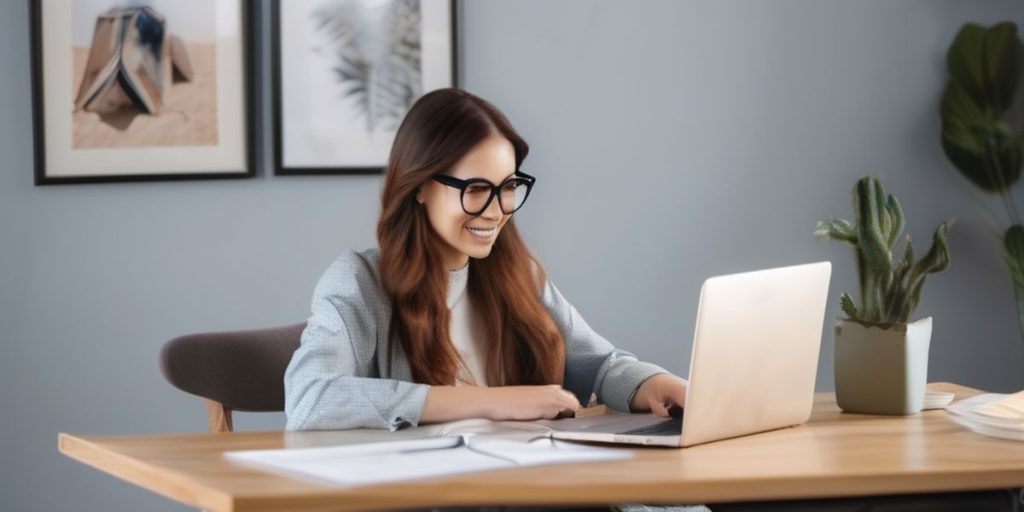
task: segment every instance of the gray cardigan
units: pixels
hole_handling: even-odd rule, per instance
[[[284,377],[287,430],[323,430],[357,428],[382,428],[394,430],[418,424],[430,385],[413,382],[410,366],[397,333],[390,330],[391,305],[379,283],[379,251],[373,248],[360,252],[346,251],[329,266],[315,287],[312,300],[312,314],[301,336],[301,345],[292,356]],[[653,375],[668,372],[657,365],[638,361],[633,354],[615,347],[591,329],[575,309],[548,279],[541,299],[563,336],[566,346],[566,360],[563,387],[574,394],[584,406],[594,392],[598,401],[620,411],[629,412],[629,404],[641,383]]]

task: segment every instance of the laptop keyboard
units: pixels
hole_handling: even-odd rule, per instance
[[[665,421],[618,433],[624,435],[680,435],[682,431],[682,417],[666,419]]]

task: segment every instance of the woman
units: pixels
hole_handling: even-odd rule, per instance
[[[597,401],[619,411],[648,412],[667,417],[671,406],[684,407],[687,381],[615,347],[592,330],[548,278],[522,241],[511,216],[528,198],[536,179],[520,170],[529,148],[501,112],[485,100],[459,89],[439,89],[422,96],[411,108],[397,131],[386,170],[377,235],[380,249],[344,253],[327,269],[314,290],[311,316],[285,374],[287,428],[292,430],[403,427],[475,417],[505,420],[552,418],[577,409],[594,394]]]

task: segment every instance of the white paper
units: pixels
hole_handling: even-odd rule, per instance
[[[633,456],[632,450],[624,448],[612,448],[596,447],[548,438],[525,442],[507,438],[489,437],[472,437],[471,446],[483,452],[513,460],[517,466],[526,466],[575,462],[614,460],[628,459]]]
[[[512,467],[577,462],[588,462],[627,459],[633,456],[632,450],[620,448],[604,448],[575,444],[543,438],[529,442],[510,438],[466,435],[461,437],[429,438],[351,445],[293,449],[236,451],[224,453],[225,457],[232,461],[326,484],[340,486],[352,486],[409,480]]]
[[[1005,417],[996,417],[980,412],[987,405],[1004,399],[1007,395],[991,393],[980,395],[963,400],[951,405],[946,408],[950,418],[957,423],[977,433],[993,437],[1024,441],[1024,419],[1016,419]]]
[[[974,410],[976,413],[995,418],[1020,422],[1024,422],[1024,390],[1010,395],[1004,395],[1000,398],[982,405],[977,406]]]

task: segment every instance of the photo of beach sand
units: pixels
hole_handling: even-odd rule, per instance
[[[205,146],[218,145],[216,35],[216,12],[208,0],[153,0],[148,2],[132,2],[132,8],[147,7],[152,19],[149,32],[141,31],[141,35],[152,36],[154,26],[165,36],[148,46],[130,36],[123,36],[127,53],[132,44],[147,51],[154,48],[163,52],[145,55],[156,62],[152,67],[153,83],[148,91],[136,85],[135,90],[123,79],[113,78],[114,84],[101,92],[108,97],[106,104],[115,104],[116,108],[112,108],[99,101],[76,107],[72,115],[72,148],[99,148],[173,146]],[[123,12],[124,3],[113,0],[76,0],[73,4],[72,64],[74,81],[69,92],[73,99],[82,97],[82,80],[96,76],[87,74],[87,66],[96,67],[90,60],[90,52],[97,53],[93,46],[110,44],[101,36],[94,38],[102,29],[99,18],[105,15],[109,20],[112,12]],[[161,60],[171,60],[167,50],[174,35],[180,38],[189,73],[186,77]],[[139,94],[148,92],[155,98],[151,101],[159,108],[146,109],[140,106]],[[135,62],[126,56],[124,62]],[[135,69],[145,69],[141,63]]]

